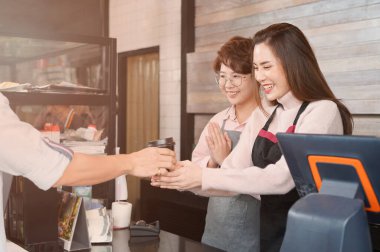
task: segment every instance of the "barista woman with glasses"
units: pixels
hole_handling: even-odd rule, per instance
[[[244,128],[253,110],[257,107],[256,88],[251,72],[252,70],[252,40],[248,38],[238,37],[233,37],[222,46],[219,51],[213,65],[216,83],[222,93],[228,100],[231,106],[220,112],[213,117],[203,131],[201,135],[198,143],[193,152],[192,161],[202,167],[215,168],[219,168],[222,163],[232,150],[239,140],[240,134]],[[225,250],[230,251],[243,248],[247,251],[257,251],[259,247],[259,215],[260,201],[252,196],[245,194],[234,194],[219,191],[209,198],[205,229],[202,239],[203,243]]]

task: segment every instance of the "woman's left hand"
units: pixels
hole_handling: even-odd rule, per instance
[[[231,151],[232,142],[227,133],[228,132],[223,132],[217,123],[210,122],[208,126],[208,136],[206,136],[206,139],[210,154],[210,160],[215,165],[209,166],[212,167],[217,167],[217,165],[221,165],[224,160],[229,154]]]
[[[160,176],[153,176],[151,179],[151,185],[162,188],[170,189],[185,190],[201,186],[202,182],[202,169],[198,166],[187,160],[188,161],[182,161],[178,162],[180,167],[172,171]]]

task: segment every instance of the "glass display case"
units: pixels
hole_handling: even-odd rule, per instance
[[[108,138],[106,153],[112,153],[115,146],[115,118],[116,98],[115,81],[116,43],[115,39],[94,37],[78,36],[26,35],[0,34],[0,92],[7,96],[10,101],[12,107],[21,119],[33,124],[40,130],[43,129],[39,122],[35,125],[37,118],[41,121],[43,113],[50,110],[49,115],[55,119],[62,126],[69,126],[74,129],[78,127],[86,127],[85,123],[76,125],[63,125],[65,121],[70,119],[70,109],[79,117],[87,116],[89,118],[82,118],[90,124],[96,124],[100,129],[104,129],[103,136]],[[59,116],[55,116],[54,112],[58,107],[62,108]],[[66,107],[67,111],[64,115],[63,107]],[[50,118],[46,118],[47,123]]]
[[[116,109],[116,39],[111,38],[53,34],[18,34],[4,33],[0,32],[0,92],[8,98],[11,106],[20,119],[31,124],[48,137],[56,134],[54,139],[69,146],[76,151],[92,154],[114,154],[115,149]],[[33,202],[25,197],[44,198],[56,207],[57,197],[49,191],[45,192],[35,188],[31,191],[26,187],[34,187],[32,183],[27,182],[22,177],[13,180],[6,216],[7,233],[15,240],[24,243],[41,243],[44,238],[39,237],[34,240],[32,233],[38,233],[37,225],[28,223],[33,217],[26,213],[28,209],[27,202]],[[114,199],[114,183],[110,181],[93,187],[93,197],[106,199],[108,207]],[[47,213],[42,207],[36,214],[45,219],[49,217],[56,220],[56,213],[49,208]],[[31,230],[27,225],[34,225]],[[33,191],[33,195],[26,193]]]

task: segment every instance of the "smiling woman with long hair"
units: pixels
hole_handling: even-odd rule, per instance
[[[351,134],[353,128],[351,115],[347,108],[333,95],[319,67],[315,56],[305,36],[296,26],[286,23],[278,23],[270,26],[256,33],[254,37],[253,62],[254,76],[268,103],[263,103],[260,109],[255,110],[240,137],[239,143],[221,165],[220,169],[214,169],[200,166],[188,161],[181,162],[182,167],[152,181],[152,185],[175,189],[187,189],[198,187],[205,191],[212,190],[224,190],[242,194],[261,195],[261,251],[279,251],[285,231],[287,213],[290,207],[298,198],[294,183],[285,160],[280,151],[275,134],[279,132],[298,133],[331,134]]]

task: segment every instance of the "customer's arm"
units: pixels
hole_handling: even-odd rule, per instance
[[[75,154],[69,149],[64,146],[50,141],[42,137],[40,132],[29,124],[21,121],[9,106],[8,100],[0,92],[0,171],[17,176],[23,176],[34,182],[40,189],[47,190],[53,186],[66,185],[88,185],[103,182],[109,180],[122,174],[128,174],[143,177],[148,177],[158,173],[160,167],[170,169],[174,168],[175,160],[175,152],[168,149],[149,148],[133,153],[125,155],[113,156],[93,156],[81,154]],[[167,173],[166,169],[160,169],[161,174]]]
[[[174,169],[175,161],[175,153],[168,149],[151,147],[129,154],[125,154],[105,156],[95,156],[75,153],[71,161],[59,179],[54,186],[66,185],[70,186],[79,185],[88,185],[97,184],[114,178],[120,175],[125,174],[141,177],[150,177],[158,173],[158,169],[161,168]],[[161,169],[161,173],[166,172],[166,169]]]

